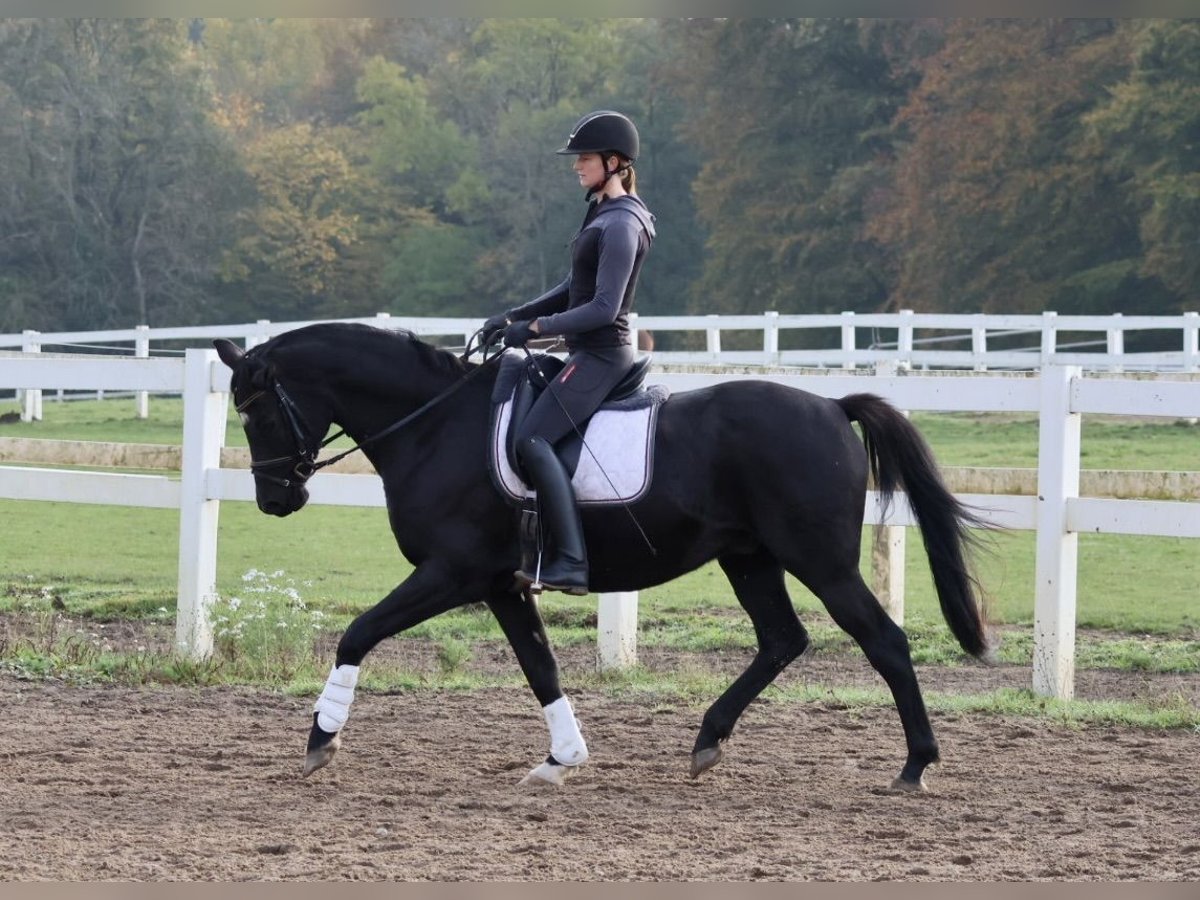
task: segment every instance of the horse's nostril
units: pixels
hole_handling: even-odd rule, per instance
[[[290,511],[286,505],[276,500],[270,499],[263,499],[259,498],[258,505],[263,513],[275,516],[286,516]]]

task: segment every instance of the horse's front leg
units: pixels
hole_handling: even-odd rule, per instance
[[[466,587],[454,576],[451,567],[430,560],[418,566],[411,575],[385,598],[355,619],[340,639],[334,664],[326,684],[315,705],[303,772],[304,777],[330,763],[340,746],[340,733],[349,715],[362,660],[380,641],[414,626],[427,619],[464,603],[470,596]]]
[[[588,752],[572,707],[560,686],[558,665],[549,644],[542,620],[532,597],[526,594],[496,593],[491,596],[488,603],[510,643],[529,684],[543,711],[550,734],[550,751],[546,759],[531,770],[521,781],[522,785],[560,785],[586,761]]]

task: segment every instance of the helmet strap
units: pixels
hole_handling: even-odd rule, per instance
[[[621,159],[620,155],[613,153],[601,154],[602,163],[605,169],[606,175],[599,183],[588,189],[585,195],[585,201],[590,203],[595,195],[603,191],[612,177],[621,175],[624,172],[632,168],[632,163],[626,162],[623,163],[619,162],[617,167],[610,171],[608,168],[608,160],[612,158]]]

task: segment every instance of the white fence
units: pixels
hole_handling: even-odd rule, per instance
[[[853,368],[890,362],[907,369],[1029,370],[1046,365],[1075,365],[1090,371],[1200,372],[1200,314],[1190,312],[1175,316],[1061,316],[1051,311],[1040,315],[928,314],[905,311],[897,313],[798,315],[763,314],[730,316],[630,316],[633,329],[658,334],[681,333],[703,337],[704,349],[656,350],[656,361],[661,364],[754,365]],[[167,343],[207,341],[220,337],[243,341],[248,347],[308,323],[259,321],[249,324],[45,333],[30,331],[0,335],[0,347],[31,353],[47,348],[76,348],[85,352],[100,349],[147,359],[154,352],[181,355],[182,351],[162,348]],[[419,335],[465,342],[483,321],[475,318],[395,318],[382,313],[375,317],[342,320],[410,330]],[[1126,338],[1154,333],[1170,349],[1127,351]],[[34,386],[23,397],[22,416],[26,420],[41,418],[41,392]],[[745,344],[747,332],[761,335],[754,349],[726,349],[734,331]],[[804,343],[821,345],[802,349],[781,349],[781,338],[802,333]],[[137,392],[139,415],[146,416],[147,392]],[[1016,342],[1023,346],[1001,348]]]
[[[1153,377],[1087,376],[1078,368],[1051,365],[1038,374],[856,374],[834,371],[762,375],[654,372],[649,379],[680,391],[734,378],[759,377],[834,397],[865,390],[880,394],[907,411],[1037,412],[1039,419],[1038,495],[960,494],[963,501],[987,509],[986,518],[1004,527],[1037,531],[1033,687],[1039,694],[1067,698],[1073,695],[1078,534],[1087,532],[1200,538],[1200,502],[1101,499],[1079,497],[1081,414],[1129,414],[1186,418],[1200,416],[1200,380],[1183,375]],[[212,351],[189,350],[185,360],[0,357],[0,387],[140,391],[184,394],[183,472],[180,481],[162,477],[0,466],[0,497],[180,509],[179,580],[177,643],[187,653],[206,654],[213,644],[207,610],[215,594],[218,508],[221,500],[253,501],[254,483],[249,471],[219,468],[227,414],[229,374]],[[615,663],[630,657],[634,643],[637,595],[602,596],[599,609],[600,652]],[[311,481],[311,503],[357,506],[384,506],[382,486],[375,476],[324,473]],[[886,524],[900,528],[915,524],[906,502],[893,507]],[[865,512],[868,523],[880,523],[877,496],[870,494]]]

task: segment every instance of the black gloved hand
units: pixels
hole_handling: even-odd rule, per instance
[[[484,323],[481,330],[481,338],[484,346],[489,346],[496,342],[496,341],[509,324],[509,320],[505,313],[499,313],[488,318]]]
[[[539,336],[531,330],[532,320],[514,322],[507,327],[504,336],[504,342],[506,347],[522,347],[529,341]]]

